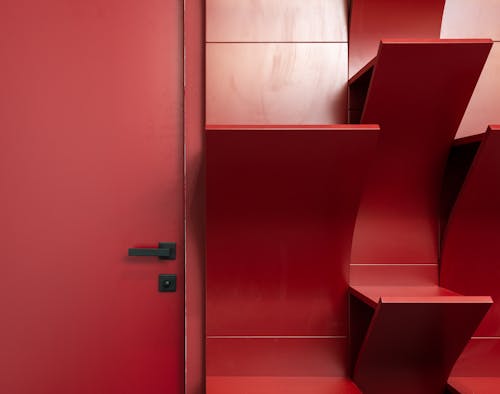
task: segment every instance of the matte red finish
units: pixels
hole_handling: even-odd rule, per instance
[[[205,230],[204,149],[204,85],[205,72],[204,63],[204,10],[205,0],[190,0],[184,2],[184,49],[185,57],[184,80],[185,87],[184,94],[184,136],[185,158],[185,218],[186,250],[185,279],[186,289],[185,293],[186,325],[185,394],[205,394],[204,381],[204,321],[205,291],[204,287],[205,275],[204,269],[205,261]]]
[[[311,377],[332,376],[347,376],[347,337],[260,337],[208,337],[206,344],[207,359],[206,370],[207,376],[307,376]]]
[[[358,356],[354,371],[354,381],[364,394],[398,394],[402,392],[409,394],[440,394],[444,391],[449,372],[455,362],[492,302],[490,297],[436,296],[418,296],[381,297],[375,308],[375,313]]]
[[[459,296],[459,294],[447,289],[437,286],[409,286],[405,285],[397,286],[394,285],[390,286],[350,286],[350,293],[354,295],[359,299],[374,308],[377,306],[381,299],[389,297],[394,298],[396,297],[413,298],[417,299],[422,298],[422,302],[431,302],[435,299],[439,300],[443,297],[454,296]],[[471,297],[462,297],[466,299]]]
[[[321,124],[344,123],[346,119],[347,87],[347,43],[208,43],[206,49],[207,53],[206,66],[206,123],[211,124],[259,124],[263,125],[276,124]]]
[[[362,182],[377,139],[377,126],[341,126],[274,128],[246,129],[210,127],[207,134],[207,335],[346,335],[346,304],[348,263],[351,238]]]
[[[282,1],[278,0],[264,1],[242,0],[206,0],[206,13],[207,27],[206,38],[208,42],[333,42],[347,42],[347,0],[292,0]]]
[[[438,282],[438,265],[425,265],[421,264],[413,265],[396,265],[392,264],[384,265],[352,265],[351,263],[349,282],[351,286],[389,286],[393,285],[400,286],[435,286]]]
[[[438,254],[439,206],[442,176],[447,156],[457,128],[492,44],[491,40],[432,40],[418,41],[393,40],[382,41],[373,71],[361,121],[380,123],[382,132],[375,161],[368,179],[361,203],[354,235],[352,257],[352,263],[412,264],[437,263]]]
[[[297,394],[311,393],[318,394],[361,394],[361,392],[352,381],[346,378],[338,377],[271,377],[265,376],[249,377],[245,376],[241,377],[229,377],[211,376],[207,378],[207,393],[228,394],[274,394],[278,393]]]
[[[479,148],[451,214],[444,240],[441,265],[441,283],[445,286],[465,294],[490,294],[495,301],[500,301],[500,289],[498,285],[500,278],[500,272],[497,260],[500,241],[500,231],[498,225],[500,218],[500,210],[498,206],[500,199],[500,145],[500,126],[490,126]],[[495,303],[476,334],[478,336],[500,336],[500,307]]]
[[[207,132],[207,340],[207,375],[253,375],[263,385],[259,377],[270,374],[284,376],[345,376],[347,363],[347,277],[350,243],[360,194],[366,169],[375,150],[379,127],[371,125],[291,126],[260,127],[255,125],[237,127],[209,126]],[[290,387],[280,378],[267,383],[266,390]],[[329,379],[325,387],[321,379],[310,384],[320,391],[337,386]],[[255,387],[235,389],[241,384],[238,379],[229,381],[227,388],[242,392]],[[210,377],[207,381],[207,392],[220,394],[218,386],[211,385]],[[252,338],[235,338],[235,336],[252,336]]]
[[[448,386],[452,394],[498,394],[500,386],[500,377],[454,377],[449,379]]]
[[[2,254],[0,268],[0,392],[7,394],[86,394],[90,393],[123,394],[179,394],[183,392],[184,358],[183,190],[182,119],[182,3],[177,1],[93,1],[8,1],[2,1],[0,16],[1,35],[0,158],[0,234]],[[177,261],[162,262],[154,258],[127,257],[127,249],[137,243],[155,243],[159,241],[177,242]],[[178,273],[177,293],[158,293],[158,273]]]
[[[500,386],[500,338],[489,337],[487,338],[475,338],[471,339],[452,370],[451,376],[448,381],[452,393],[475,394],[498,394]]]
[[[454,367],[452,373],[452,377],[493,377],[500,378],[500,338],[496,337],[473,337],[469,342]]]
[[[351,0],[349,42],[349,77],[353,76],[370,60],[377,54],[377,49],[381,39],[394,38],[439,38],[445,0],[376,0]]]

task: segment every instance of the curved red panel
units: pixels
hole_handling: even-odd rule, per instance
[[[382,297],[375,307],[375,313],[358,356],[354,371],[354,381],[365,394],[423,394],[443,394],[448,376],[455,362],[492,302],[490,297],[439,296]]]
[[[454,136],[492,45],[491,40],[434,40],[416,41],[393,40],[381,42],[365,104],[361,122],[374,122],[381,124],[381,135],[376,157],[370,173],[360,207],[353,241],[352,262],[368,264],[374,263],[395,264],[407,263],[418,264],[424,263],[431,264],[438,262],[438,217],[442,175]]]
[[[500,238],[500,181],[500,126],[490,126],[484,137],[451,213],[444,239],[441,263],[441,283],[445,286],[465,294],[490,294],[496,302],[500,301],[500,272],[498,261]],[[480,336],[500,336],[500,306],[495,304],[484,320],[476,334]]]
[[[349,39],[349,78],[354,75],[369,61],[376,56],[379,43],[381,39],[394,38],[439,38],[445,0],[376,0],[351,0]]]

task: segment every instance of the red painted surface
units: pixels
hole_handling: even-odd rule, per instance
[[[475,337],[470,340],[453,369],[452,373],[452,377],[493,377],[500,378],[500,338],[496,337],[485,337],[479,338]]]
[[[207,27],[206,38],[208,42],[347,42],[347,0],[310,0],[306,2],[302,0],[272,1],[235,0],[206,0],[207,13],[206,17]]]
[[[206,48],[207,52],[206,67],[206,123],[211,124],[259,124],[263,125],[276,124],[321,124],[344,123],[346,119],[347,92],[346,88],[347,72],[347,43],[209,43]]]
[[[353,240],[352,262],[370,264],[437,263],[438,254],[439,206],[442,176],[448,153],[458,126],[492,44],[490,40],[432,40],[418,41],[393,40],[382,42],[379,50],[360,122],[378,122],[381,126],[381,136],[376,158],[371,170],[362,199]]]
[[[376,127],[350,125],[307,128],[249,130],[215,127],[207,131],[207,335],[346,335],[346,301],[348,261],[351,237],[362,182],[376,139]]]
[[[377,306],[381,299],[389,297],[393,298],[397,297],[416,298],[414,299],[422,298],[422,302],[432,302],[434,299],[439,300],[443,297],[454,296],[458,296],[459,294],[445,288],[437,286],[398,286],[393,285],[389,286],[350,286],[350,292],[358,298],[373,308]]]
[[[409,0],[351,0],[349,39],[349,77],[353,76],[369,61],[376,56],[379,43],[381,39],[404,38],[413,38],[417,39],[428,38],[439,38],[440,34],[441,22],[445,0],[421,0],[417,1]]]
[[[375,312],[360,350],[354,370],[354,381],[365,394],[387,394],[404,392],[410,394],[438,394],[443,393],[449,373],[453,365],[486,312],[492,301],[488,297],[439,296],[416,296],[382,297],[374,307]]]
[[[497,181],[500,177],[500,126],[490,126],[479,148],[451,214],[444,240],[441,267],[441,284],[464,294],[490,294],[496,302],[500,300],[500,290],[498,286],[500,275],[496,258],[500,241],[500,232],[498,228],[500,217],[500,210],[497,206],[500,198],[500,185]],[[476,334],[478,336],[500,336],[500,307],[495,303]]]
[[[452,377],[448,382],[450,390],[452,394],[498,394],[500,385],[500,377]]]
[[[183,290],[183,243],[182,88],[181,3],[173,1],[96,1],[74,2],[50,0],[46,1],[3,1],[0,15],[2,60],[0,106],[2,154],[0,158],[0,236],[2,243],[0,302],[0,392],[20,394],[147,393],[182,393],[184,368]],[[177,261],[161,262],[154,258],[127,258],[127,249],[137,243],[155,243],[159,241],[177,242]],[[158,293],[158,273],[178,273],[177,293]]]
[[[371,265],[363,265],[359,266],[355,265],[350,265],[350,273],[349,282],[351,286],[389,286],[393,285],[400,286],[435,286],[438,282],[438,265],[425,265],[421,264],[415,265]]]
[[[275,373],[284,376],[346,376],[347,292],[347,274],[350,244],[357,206],[366,169],[376,146],[378,127],[361,125],[271,127],[245,126],[239,127],[209,126],[207,132],[207,337],[207,373],[217,375],[250,374],[255,377]],[[219,392],[212,386],[206,386],[209,392]],[[251,340],[233,336],[255,336]],[[209,338],[212,336],[228,336],[224,338]],[[264,336],[289,337],[279,339]]]
[[[204,297],[205,291],[204,287],[205,275],[204,269],[205,261],[205,218],[204,205],[205,201],[204,178],[204,89],[204,12],[205,0],[190,0],[184,2],[184,45],[185,57],[184,80],[185,87],[184,94],[184,135],[185,157],[185,215],[186,253],[185,275],[186,295],[185,329],[186,341],[185,380],[185,394],[201,394],[205,393],[204,380],[204,324],[205,316],[204,309],[205,301]]]
[[[265,376],[261,377],[229,377],[211,376],[207,378],[207,392],[221,394],[232,394],[236,393],[247,394],[274,394],[278,393],[297,394],[309,393],[320,394],[362,394],[352,381],[346,378],[334,377],[269,377]]]
[[[207,376],[307,376],[311,377],[342,376],[347,376],[347,338],[343,337],[332,338],[318,337],[254,337],[248,338],[236,337],[209,337],[206,344],[207,360],[206,370]]]

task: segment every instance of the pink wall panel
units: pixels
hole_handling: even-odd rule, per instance
[[[500,40],[500,25],[499,21],[500,9],[500,0],[447,0],[444,9],[441,28],[441,38],[490,38],[494,40]]]
[[[206,123],[211,124],[326,124],[346,122],[347,84],[347,43],[326,43],[322,44],[298,43],[226,44],[207,44],[206,53]]]
[[[302,41],[347,42],[347,0],[268,0],[264,1],[246,0],[206,0],[206,38],[208,42],[297,42]]]
[[[345,376],[347,361],[347,338],[254,338],[209,338],[207,340],[207,375],[242,376]]]
[[[458,130],[456,137],[458,138],[480,133],[484,132],[489,124],[500,124],[500,43],[495,42],[489,56],[482,73]]]
[[[349,78],[354,75],[367,63],[376,56],[380,39],[407,38],[419,39],[426,38],[439,38],[442,16],[445,0],[352,0],[349,33]]]

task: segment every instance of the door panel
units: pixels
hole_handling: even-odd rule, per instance
[[[9,0],[2,2],[0,46],[2,52],[0,107],[0,236],[2,253],[0,267],[0,392],[20,394],[141,393],[182,393],[184,356],[183,235],[182,105],[182,2],[169,0],[122,0],[74,2],[62,1]],[[139,243],[153,244],[160,241],[177,243],[177,260],[159,260],[153,257],[127,257],[127,249]],[[177,293],[158,293],[159,273],[177,273]]]

